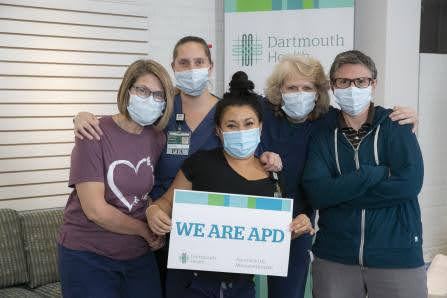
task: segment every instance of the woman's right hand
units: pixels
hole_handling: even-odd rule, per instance
[[[156,235],[160,235],[160,236],[170,232],[171,230],[171,219],[158,205],[154,204],[149,206],[146,210],[146,215],[148,224],[150,228]]]
[[[86,137],[92,141],[93,137],[99,141],[100,137],[103,133],[99,125],[99,120],[92,114],[88,112],[80,112],[75,116],[74,121],[74,133],[76,137],[82,140]]]

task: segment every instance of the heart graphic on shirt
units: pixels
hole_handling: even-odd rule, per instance
[[[150,157],[140,159],[136,167],[129,161],[125,160],[117,160],[111,163],[108,170],[107,177],[108,184],[110,188],[117,198],[128,208],[130,212],[135,204],[137,204],[140,200],[144,200],[145,196],[144,194],[142,198],[135,197],[132,203],[127,200],[119,189],[116,185],[114,181],[114,174],[115,168],[119,165],[125,165],[133,169],[138,176],[138,171],[141,165],[146,165],[151,168],[152,172],[152,178],[154,182],[154,174],[153,176],[154,169],[151,163]]]

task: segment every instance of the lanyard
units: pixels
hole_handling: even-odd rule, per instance
[[[277,173],[278,172],[271,172],[270,178],[274,181],[275,185],[275,189],[274,196],[275,197],[281,198],[282,197],[282,193],[279,182],[279,177]]]
[[[185,120],[185,114],[183,113],[177,113],[176,115],[176,119],[177,129],[178,131],[182,130],[182,125]]]

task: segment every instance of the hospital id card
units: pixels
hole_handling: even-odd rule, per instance
[[[191,134],[190,132],[176,131],[168,131],[167,138],[167,154],[178,155],[188,155],[189,153]]]

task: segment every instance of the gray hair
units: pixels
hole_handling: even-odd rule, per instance
[[[351,50],[347,51],[341,53],[336,56],[331,66],[330,73],[330,80],[333,81],[335,74],[339,68],[346,64],[362,64],[370,70],[373,79],[377,79],[377,70],[374,61],[368,56],[361,52],[357,50]]]

